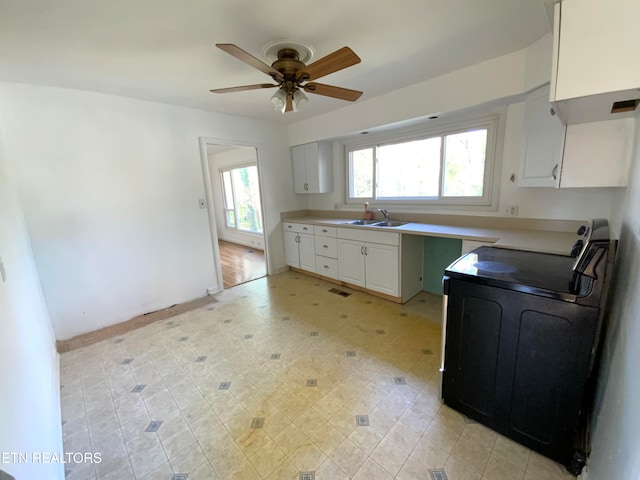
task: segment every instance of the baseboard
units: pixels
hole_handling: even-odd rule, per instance
[[[113,337],[124,334],[128,332],[148,325],[157,321],[163,320],[216,302],[217,300],[208,294],[207,296],[159,310],[136,316],[126,321],[97,330],[76,336],[70,339],[56,341],[56,348],[59,354],[87,346],[88,346]]]

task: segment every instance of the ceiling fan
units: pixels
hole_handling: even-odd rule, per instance
[[[360,63],[361,59],[348,47],[344,47],[308,65],[304,63],[312,56],[311,48],[302,43],[280,42],[273,42],[265,47],[265,52],[277,48],[277,58],[270,66],[234,44],[215,44],[218,48],[270,76],[276,84],[266,83],[209,90],[215,93],[228,93],[249,90],[279,87],[271,99],[274,109],[283,113],[291,111],[301,111],[309,100],[302,91],[354,102],[359,98],[363,92],[335,86],[318,83],[313,81],[319,78]]]

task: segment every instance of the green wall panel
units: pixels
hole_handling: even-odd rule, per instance
[[[462,246],[462,240],[457,239],[434,237],[424,237],[424,259],[423,290],[437,294],[442,294],[442,279],[445,268],[450,265],[453,261],[460,257]]]

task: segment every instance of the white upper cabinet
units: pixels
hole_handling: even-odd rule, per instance
[[[595,187],[623,187],[627,185],[635,135],[635,118],[626,118],[565,125],[552,113],[548,100],[549,86],[545,86],[529,94],[525,103],[525,131],[519,181],[519,186],[530,187],[549,187],[572,188]]]
[[[520,169],[519,186],[534,187],[559,187],[559,172],[562,161],[565,136],[565,127],[561,120],[553,113],[549,101],[549,85],[539,89],[528,95],[525,104],[525,120],[524,124],[525,132],[523,143],[523,156]]]
[[[554,6],[554,43],[550,100],[554,102],[558,113],[566,123],[580,123],[635,115],[635,111],[611,113],[614,102],[633,101],[640,98],[640,42],[638,22],[640,15],[640,0],[564,0]]]
[[[294,193],[327,193],[333,191],[332,156],[332,147],[330,143],[326,142],[315,142],[291,147],[293,167],[294,187]]]

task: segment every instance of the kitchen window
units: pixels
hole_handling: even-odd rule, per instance
[[[397,204],[484,205],[490,205],[492,200],[495,140],[498,117],[490,117],[471,122],[452,124],[433,131],[413,132],[395,138],[388,136],[372,143],[347,146],[347,203],[360,203],[364,201],[386,205]]]
[[[247,232],[263,234],[263,227],[261,213],[258,173],[256,164],[248,166],[237,167],[221,170],[221,179],[223,190],[225,223],[227,228]]]

